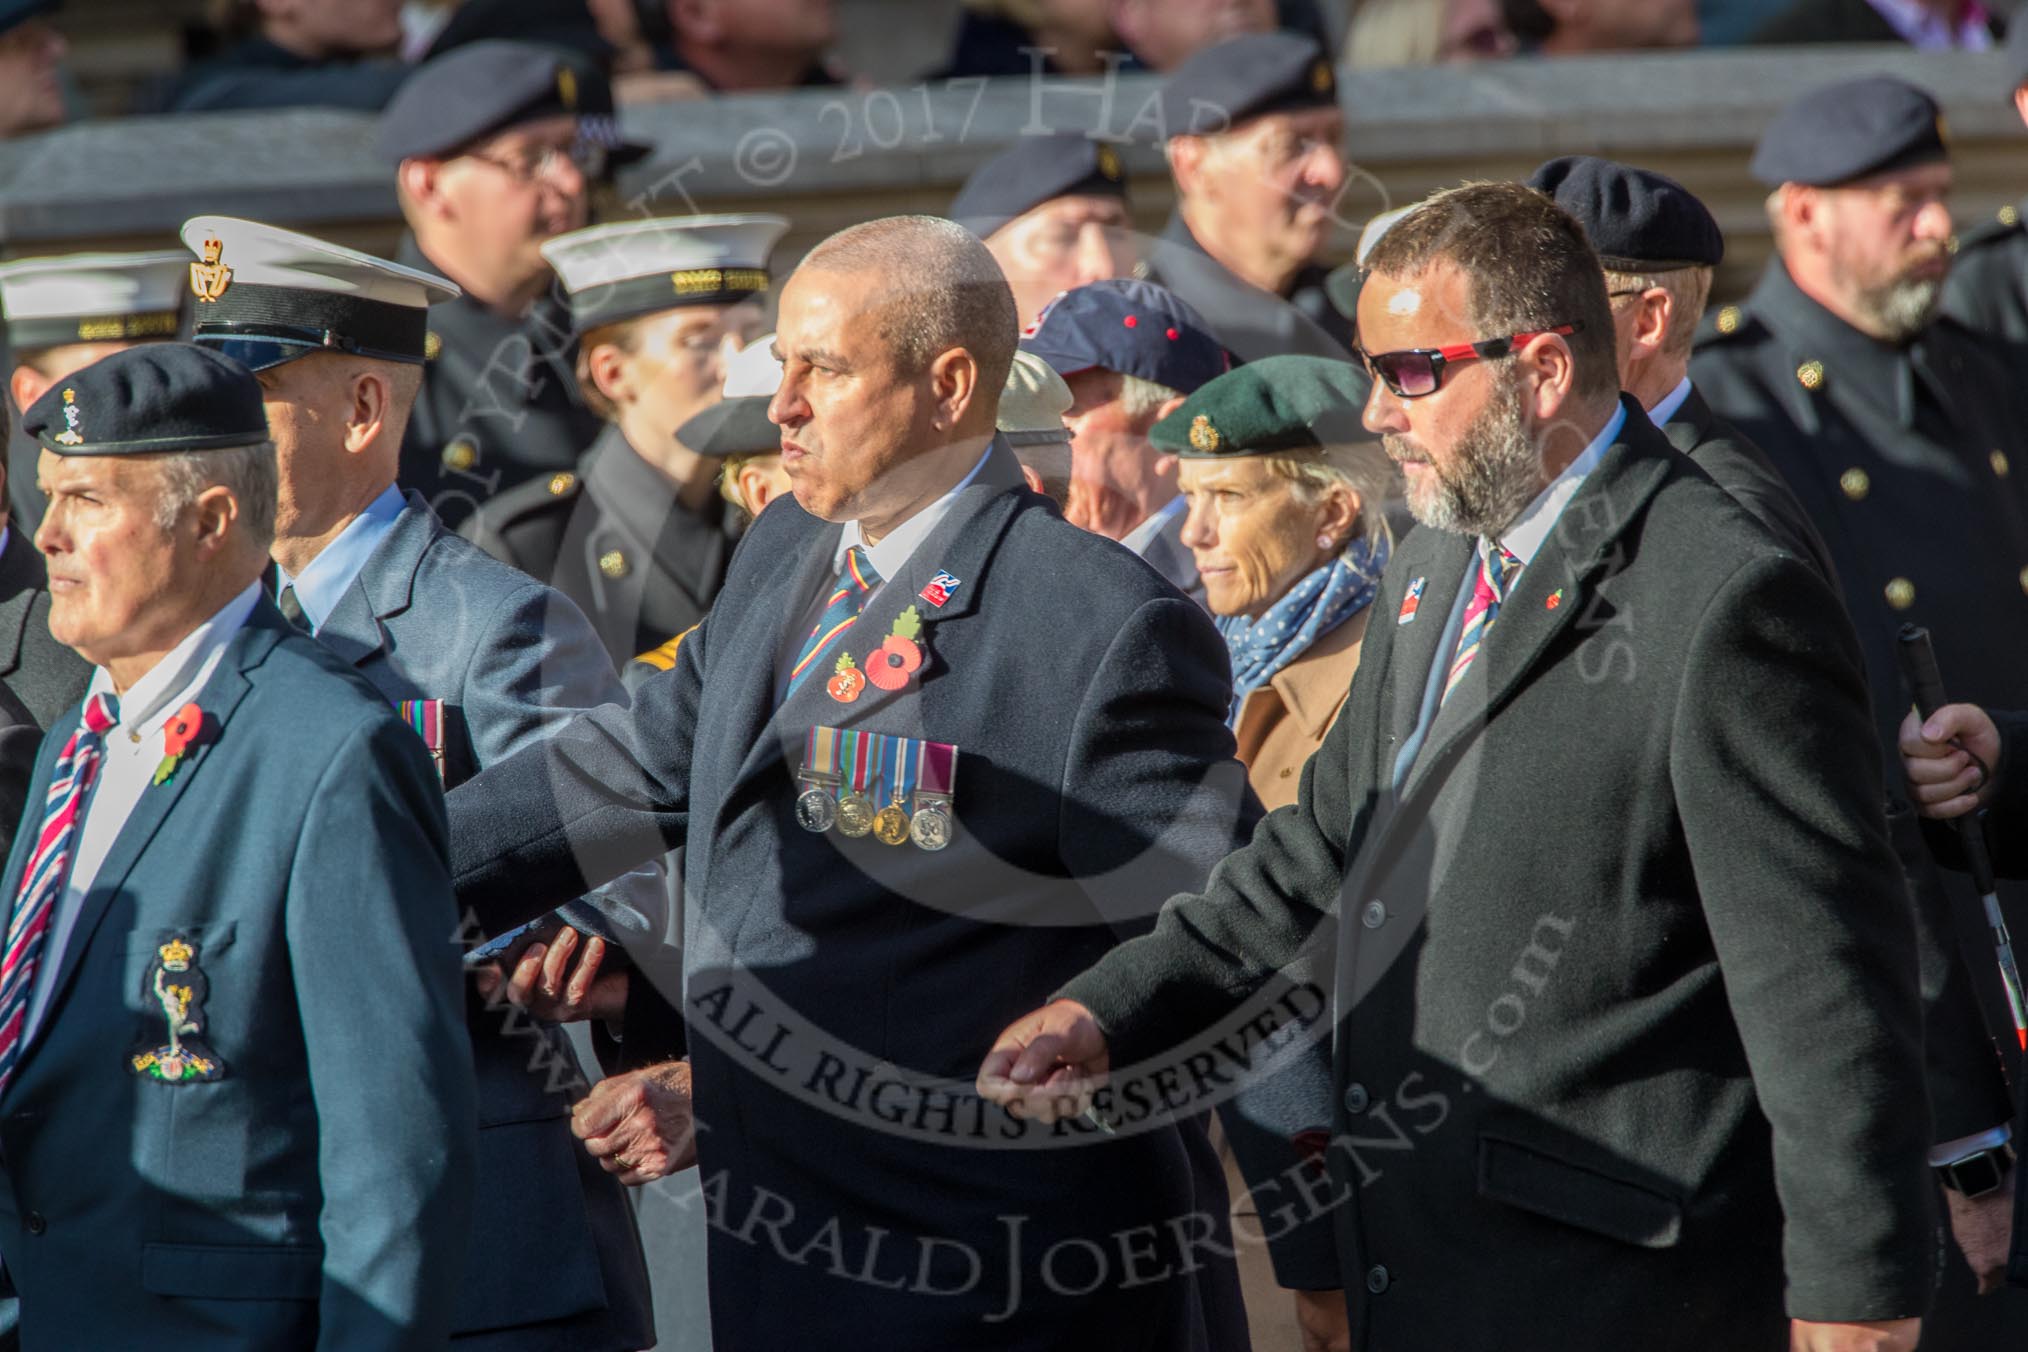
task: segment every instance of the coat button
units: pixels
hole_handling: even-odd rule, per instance
[[[2018,208],[2014,205],[2010,204],[1999,208],[1996,218],[2003,227],[2011,228],[2019,224],[2021,218]]]
[[[1376,1295],[1384,1293],[1391,1284],[1390,1274],[1384,1266],[1374,1265],[1366,1275],[1366,1285],[1369,1292]]]
[[[1370,1097],[1363,1084],[1351,1083],[1343,1093],[1343,1103],[1349,1113],[1357,1114],[1365,1111],[1370,1104]]]
[[[1797,369],[1797,378],[1800,384],[1805,390],[1814,392],[1822,388],[1825,381],[1825,369],[1821,361],[1812,360],[1802,363]]]
[[[1382,902],[1376,900],[1368,902],[1362,913],[1362,922],[1365,927],[1371,929],[1376,929],[1386,922],[1387,912],[1386,908]]]
[[[2028,568],[2023,568],[2018,576],[2018,579],[2024,591],[2028,593]]]
[[[2009,459],[2004,452],[1998,449],[1993,449],[1989,454],[1989,462],[1996,477],[2003,478],[2007,477],[2010,469]]]
[[[1727,305],[1720,310],[1716,319],[1716,330],[1723,335],[1730,335],[1738,329],[1743,314],[1737,305]]]
[[[1870,491],[1870,476],[1863,468],[1853,467],[1843,472],[1839,479],[1840,488],[1849,499],[1855,502],[1863,500]]]
[[[565,471],[554,474],[548,482],[548,492],[553,496],[561,496],[570,492],[575,487],[576,477],[572,472]]]
[[[1890,580],[1885,587],[1885,597],[1889,605],[1896,610],[1905,610],[1913,605],[1916,597],[1916,590],[1912,582],[1904,577],[1897,577]]]
[[[461,472],[469,470],[477,463],[478,455],[476,443],[467,437],[458,437],[444,446],[441,453],[442,463],[451,470]]]
[[[25,1218],[25,1227],[30,1235],[39,1236],[45,1233],[47,1229],[47,1222],[43,1215],[36,1211],[29,1211]]]
[[[597,561],[600,572],[607,578],[616,580],[626,576],[630,569],[630,565],[625,555],[619,550],[611,550],[602,554]]]

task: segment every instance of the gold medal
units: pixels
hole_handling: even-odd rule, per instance
[[[854,791],[843,796],[837,801],[836,816],[837,829],[849,837],[858,838],[866,835],[876,826],[876,816],[871,800]]]
[[[949,844],[952,828],[951,816],[941,802],[932,800],[924,803],[915,813],[909,824],[910,838],[917,847],[926,851],[939,851]]]
[[[901,796],[897,794],[894,802],[881,810],[874,819],[872,825],[873,832],[882,843],[892,846],[902,845],[910,839],[910,818],[901,805]]]

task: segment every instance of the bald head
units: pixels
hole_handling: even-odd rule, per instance
[[[886,300],[873,319],[898,368],[907,374],[921,373],[942,353],[958,347],[970,352],[977,365],[982,389],[997,392],[1005,382],[1019,338],[1019,321],[1011,287],[985,245],[967,229],[944,219],[925,216],[899,216],[870,221],[839,232],[818,245],[803,261],[802,268],[880,278]]]

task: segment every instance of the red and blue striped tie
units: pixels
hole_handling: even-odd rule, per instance
[[[101,693],[87,699],[81,724],[64,748],[53,771],[43,819],[7,929],[4,961],[0,961],[0,1094],[4,1091],[18,1060],[37,968],[58,896],[62,895],[74,859],[81,808],[102,762],[105,736],[118,722],[118,701],[113,695]]]
[[[1441,700],[1446,701],[1465,675],[1496,619],[1505,595],[1521,565],[1521,560],[1503,547],[1494,546],[1493,551],[1483,562],[1479,570],[1473,595],[1468,603],[1456,653],[1447,676]]]
[[[785,693],[792,693],[810,673],[818,668],[822,656],[857,618],[871,593],[883,580],[872,565],[867,550],[855,545],[850,548],[833,590],[822,613],[802,648],[791,672]]]

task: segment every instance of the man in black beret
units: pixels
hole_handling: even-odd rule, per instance
[[[1905,622],[1929,628],[1953,698],[2005,704],[2028,665],[2028,416],[2015,373],[1985,342],[1935,312],[1949,264],[1951,171],[1939,109],[1927,92],[1890,77],[1866,77],[1815,90],[1794,101],[1766,128],[1751,167],[1765,185],[1777,252],[1746,302],[1722,309],[1700,338],[1691,369],[1712,407],[1761,448],[1782,473],[1825,540],[1864,650],[1896,844],[1922,923],[1928,1090],[1935,1121],[1932,1154],[1968,1266],[1953,1254],[1927,1347],[2028,1346],[2028,1312],[2017,1295],[1971,1304],[1972,1275],[1990,1286],[2004,1269],[2007,1189],[1991,1179],[2009,1168],[2012,1108],[1994,1046],[2013,1064],[2018,1055],[1978,899],[1931,864],[1900,788],[1895,734],[1910,697],[1898,673],[1895,638]],[[2013,887],[2002,898],[2023,924],[2028,892]]]
[[[598,431],[599,420],[575,393],[575,348],[566,310],[548,296],[555,277],[540,251],[543,242],[588,223],[590,188],[616,164],[646,154],[646,148],[619,139],[608,81],[579,59],[533,44],[481,40],[420,66],[385,110],[379,134],[380,152],[397,165],[397,195],[411,231],[397,255],[398,261],[450,277],[464,293],[432,308],[426,380],[403,449],[402,484],[423,494],[447,525],[454,527],[489,498],[530,478],[568,470]]]
[[[67,41],[46,17],[59,7],[59,0],[0,0],[0,140],[56,126],[65,120],[65,108],[58,67],[67,50]]]
[[[1056,295],[1091,282],[1132,275],[1138,255],[1128,201],[1128,180],[1117,148],[1081,133],[1053,133],[1023,138],[973,171],[945,214],[981,238],[1009,281],[1022,322],[1027,325]]]
[[[1331,64],[1314,39],[1276,31],[1239,37],[1197,53],[1174,72],[1162,88],[1160,119],[1178,199],[1176,212],[1152,250],[1148,274],[1210,319],[1227,348],[1242,360],[1296,352],[1345,359],[1351,347],[1351,325],[1326,297],[1320,256],[1329,244],[1347,174],[1343,149],[1344,123]]]
[[[1657,173],[1590,156],[1569,156],[1545,162],[1527,181],[1580,221],[1600,257],[1612,309],[1621,387],[1646,410],[1651,420],[1764,525],[1830,578],[1832,572],[1825,547],[1781,476],[1758,449],[1710,409],[1687,375],[1692,346],[1724,248],[1722,233],[1705,205],[1678,182]]]
[[[257,380],[226,355],[170,342],[119,352],[63,380],[27,411],[50,507],[35,536],[52,575],[51,633],[96,666],[87,695],[49,729],[28,799],[38,827],[17,833],[0,890],[9,921],[0,992],[0,1112],[8,1126],[0,1172],[0,1251],[20,1296],[26,1348],[202,1346],[285,1352],[314,1347],[398,1351],[444,1345],[458,1293],[476,1172],[474,1067],[466,1040],[443,797],[422,742],[342,660],[289,626],[260,585],[278,512],[276,457]]]
[[[2028,211],[2028,198],[2001,206],[1992,217],[1960,231],[1958,251],[1953,259],[1943,301],[1945,312],[1975,332],[2017,343],[2028,343],[2028,225],[2024,225],[2024,211]],[[2013,80],[2012,103],[2024,122],[2028,122],[2028,21],[2010,27],[2004,53]]]

